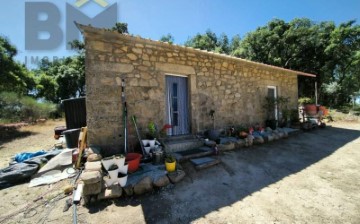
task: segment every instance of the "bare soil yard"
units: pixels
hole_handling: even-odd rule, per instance
[[[340,123],[331,123],[332,127],[302,133],[275,142],[236,151],[223,153],[219,156],[221,164],[205,170],[196,171],[190,163],[181,164],[188,175],[182,182],[144,196],[96,202],[87,207],[80,206],[78,210],[78,223],[248,223],[360,223],[360,124],[356,122],[342,122]],[[24,184],[1,190],[0,219],[5,223],[72,223],[72,209],[66,212],[62,211],[67,198],[62,196],[61,189],[69,180],[52,185],[32,188]],[[12,156],[17,152],[44,149],[48,148],[54,144],[53,135],[54,126],[64,125],[60,121],[39,126],[23,127],[20,131],[27,130],[32,133],[0,144],[1,167],[5,167]],[[28,203],[34,208],[19,212],[18,211]],[[36,202],[32,201],[44,192],[50,192]],[[2,220],[5,215],[14,213],[10,219]]]

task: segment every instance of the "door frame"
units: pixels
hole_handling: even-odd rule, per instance
[[[278,88],[275,86],[267,86],[267,92],[269,88],[270,89],[273,89],[274,91],[274,98],[277,99],[278,95]],[[274,110],[275,115],[275,119],[278,120],[278,106],[276,102],[275,107],[275,112]]]
[[[187,92],[187,111],[186,109],[188,120],[187,118],[188,126],[188,131],[187,129],[188,134],[191,134],[192,130],[191,115],[191,105],[190,98],[191,100],[190,87],[190,77],[189,75],[185,75],[170,73],[166,73],[164,75],[166,76],[164,77],[165,83],[165,119],[167,124],[168,122],[168,106],[167,93],[168,89],[166,79],[166,77],[170,76],[175,77],[179,77],[188,79],[187,80],[187,86],[186,84]],[[171,134],[167,133],[168,136],[175,136],[177,135]]]

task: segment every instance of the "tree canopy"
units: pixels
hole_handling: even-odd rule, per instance
[[[0,36],[0,92],[7,91],[11,91],[16,92],[20,94],[28,94],[30,90],[34,89],[35,83],[35,79],[33,75],[24,65],[19,63],[13,58],[17,55],[17,51],[16,47],[11,44],[7,38]]]
[[[238,57],[290,69],[316,74],[319,91],[320,102],[329,105],[341,105],[349,103],[352,97],[360,95],[360,26],[354,21],[349,21],[337,25],[333,22],[314,22],[305,18],[298,18],[288,22],[278,19],[271,20],[265,25],[252,32],[247,33],[242,39],[239,34],[230,38],[224,33],[217,35],[209,29],[203,34],[199,33],[189,38],[184,44],[191,47],[232,55]],[[83,42],[76,40],[71,43],[72,48],[77,51],[77,55],[57,61],[42,60],[37,69],[30,71],[23,65],[14,60],[18,50],[5,38],[0,36],[0,91],[13,91],[25,95],[31,93],[39,97],[56,103],[63,99],[85,95],[85,46]],[[299,77],[299,90],[300,96],[314,96],[314,79]],[[128,33],[128,25],[124,23],[116,23],[112,30],[122,33]],[[161,37],[160,41],[174,43],[174,38],[170,33]]]

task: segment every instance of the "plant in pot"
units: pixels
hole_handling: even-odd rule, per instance
[[[152,121],[150,121],[147,128],[148,128],[147,136],[148,142],[148,147],[149,145],[152,150],[155,146],[157,134],[157,129],[155,123]]]
[[[170,172],[174,172],[176,168],[176,158],[171,154],[167,154],[165,158],[165,166],[167,171]]]
[[[245,139],[248,135],[247,128],[241,125],[237,127],[237,131],[238,135],[241,139]]]
[[[122,188],[123,187],[125,186],[127,182],[128,176],[126,173],[119,172],[117,178],[118,176],[118,182]]]
[[[306,97],[301,97],[303,98],[299,98],[298,101],[299,106],[302,108],[303,112],[309,115],[316,115],[317,111],[317,107],[315,103],[314,104],[314,99]]]
[[[118,166],[115,164],[114,164],[110,166],[108,170],[109,175],[110,177],[110,179],[117,179],[118,171]]]
[[[277,105],[276,99],[272,97],[265,97],[265,102],[263,106],[266,112],[267,118],[265,122],[265,124],[266,126],[271,128],[271,129],[275,130],[277,126],[277,121],[275,115],[275,109]]]
[[[289,97],[283,97],[281,96],[276,99],[276,103],[278,107],[281,112],[279,118],[280,116],[280,120],[279,125],[281,127],[290,127],[290,111],[288,108],[289,101]]]
[[[105,170],[109,170],[109,167],[117,162],[115,162],[115,157],[113,156],[109,156],[111,157],[106,157],[102,159],[102,165],[104,166]]]
[[[211,117],[213,125],[213,129],[209,130],[208,133],[208,138],[211,140],[215,141],[219,138],[220,134],[220,131],[216,129],[215,128],[215,110],[211,109],[213,110],[210,110],[209,115]]]
[[[119,169],[123,167],[125,163],[125,156],[121,154],[117,154],[116,156],[115,154],[115,162]]]

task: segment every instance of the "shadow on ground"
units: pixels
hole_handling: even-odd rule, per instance
[[[34,132],[28,131],[21,131],[20,128],[10,127],[1,127],[0,125],[0,145],[7,143],[19,138],[24,138],[33,134],[34,134]],[[1,150],[1,146],[0,148]]]
[[[187,174],[186,178],[180,183],[144,196],[129,198],[123,198],[110,202],[103,202],[89,207],[89,213],[95,213],[103,210],[109,205],[114,203],[117,207],[134,206],[141,205],[146,223],[188,223],[202,217],[211,212],[233,204],[258,191],[291,175],[301,171],[327,157],[346,144],[352,141],[360,136],[360,131],[329,127],[326,128],[304,133],[274,142],[241,150],[224,153],[218,157],[223,161],[220,165],[204,170],[196,171],[189,162],[182,164]]]

